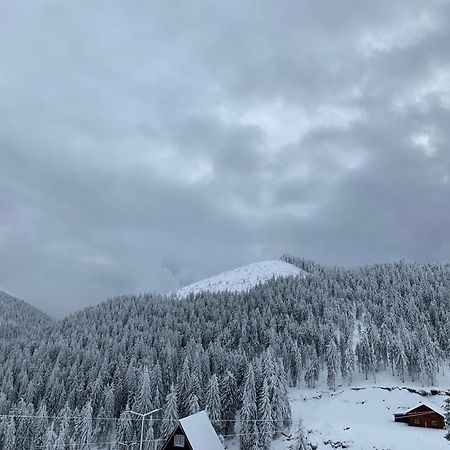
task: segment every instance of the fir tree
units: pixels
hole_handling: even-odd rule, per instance
[[[140,388],[133,407],[134,410],[143,414],[150,411],[154,409],[151,396],[152,396],[151,391],[150,375],[147,367],[144,367],[141,377]]]
[[[326,363],[327,361],[327,380],[328,388],[334,391],[336,390],[336,377],[339,365],[338,364],[338,350],[334,340],[333,338],[327,348]]]
[[[48,428],[46,434],[44,448],[46,450],[54,450],[56,438],[56,435],[54,429],[54,423],[52,423]]]
[[[237,397],[238,393],[237,383],[235,378],[232,372],[228,370],[225,375],[222,379],[220,384],[221,388],[221,416],[224,421],[222,427],[224,434],[232,434],[234,430],[236,414],[236,412],[238,405],[238,401]]]
[[[266,450],[270,448],[270,443],[272,438],[273,432],[272,408],[270,402],[269,389],[267,379],[264,379],[260,395],[258,401],[258,422],[259,444],[261,449]]]
[[[311,447],[308,445],[307,440],[305,436],[302,424],[300,420],[298,427],[297,434],[293,449],[291,450],[310,450]]]
[[[240,414],[241,426],[240,445],[242,450],[253,450],[258,445],[257,414],[257,402],[254,370],[252,363],[249,363],[244,385],[242,402],[242,406]]]
[[[7,424],[7,425],[4,438],[4,442],[3,446],[4,450],[16,450],[16,432],[14,420],[10,418]]]
[[[450,441],[450,398],[447,398],[445,401],[445,406],[444,408],[446,412],[445,419],[446,428],[447,432],[446,433],[445,438]]]
[[[144,440],[145,442],[144,449],[147,450],[154,450],[155,448],[155,443],[154,428],[152,419],[150,419],[148,425],[147,424],[147,429]]]
[[[189,398],[192,391],[192,378],[188,356],[184,360],[182,368],[177,381],[176,390],[179,408],[179,412],[182,417],[186,416],[188,412],[189,402]]]
[[[47,409],[45,403],[42,403],[39,408],[37,412],[37,416],[33,423],[33,432],[32,449],[38,449],[42,448],[45,444],[45,438],[48,425],[48,420]]]
[[[159,361],[154,367],[151,374],[150,379],[151,396],[153,404],[156,408],[162,407],[162,373],[160,363],[159,365]]]
[[[196,413],[200,411],[200,408],[198,398],[197,396],[193,391],[190,396],[189,403],[189,415],[195,414]]]
[[[221,408],[221,401],[220,396],[218,379],[216,374],[213,374],[208,384],[206,395],[206,406],[208,413],[209,418],[212,424],[216,430],[220,430]]]
[[[134,436],[132,422],[128,404],[127,403],[125,410],[121,414],[118,421],[117,430],[117,440],[120,448],[127,448],[127,444],[133,441]]]
[[[65,425],[63,423],[59,428],[57,437],[55,441],[54,448],[56,450],[65,450],[67,446],[67,431],[68,431]]]
[[[166,437],[174,430],[176,425],[178,421],[177,393],[175,388],[172,383],[170,391],[166,397],[166,401],[165,406],[163,412],[163,418],[161,427],[161,431],[162,437]]]
[[[86,402],[86,403],[81,412],[82,420],[82,425],[80,435],[80,442],[82,450],[89,450],[91,445],[92,439],[93,430],[92,415],[92,408],[90,400]]]

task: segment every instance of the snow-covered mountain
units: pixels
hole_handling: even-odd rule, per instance
[[[24,301],[14,297],[0,290],[0,338],[11,338],[23,335],[28,335],[41,327],[52,323],[50,317],[31,305]]]
[[[207,292],[182,298],[152,294],[119,296],[60,320],[50,321],[19,300],[0,295],[0,415],[16,416],[0,429],[0,450],[33,448],[31,442],[43,442],[50,436],[73,441],[75,445],[84,445],[80,432],[92,442],[113,446],[120,441],[139,446],[139,430],[131,424],[129,400],[137,412],[161,408],[168,417],[186,417],[204,406],[211,412],[229,450],[248,450],[275,434],[272,450],[300,448],[323,450],[346,448],[357,450],[440,450],[445,448],[444,430],[418,429],[393,421],[393,415],[421,402],[427,389],[426,401],[441,409],[450,391],[448,368],[450,353],[450,265],[399,263],[380,264],[359,268],[325,267],[287,255],[284,262],[272,261],[259,263],[223,274],[188,287],[183,290],[240,290],[245,292]],[[163,439],[169,430],[160,412],[144,435]],[[67,426],[54,418],[70,418]],[[263,287],[249,288],[265,280]],[[79,432],[75,423],[84,423]],[[40,320],[49,325],[37,327]],[[29,434],[15,430],[31,429]],[[15,443],[5,448],[4,441]]]
[[[263,283],[274,277],[305,276],[306,272],[291,264],[280,260],[269,260],[255,263],[234,269],[189,285],[182,288],[175,292],[178,296],[183,297],[192,293],[196,293],[204,291],[215,292],[229,291],[232,292],[241,292],[246,291],[260,283]]]

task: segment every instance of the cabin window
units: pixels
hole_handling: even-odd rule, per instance
[[[185,446],[185,436],[183,435],[175,435],[174,438],[174,445],[175,447],[179,447],[184,448]]]
[[[434,419],[431,423],[433,427],[436,427],[437,425],[437,421],[434,421]]]
[[[415,419],[414,423],[417,425],[421,424],[420,423],[420,420],[419,419]]]

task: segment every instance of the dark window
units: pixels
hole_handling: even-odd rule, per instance
[[[431,423],[433,427],[436,427],[437,425],[437,421],[434,421],[434,419]]]
[[[419,419],[415,419],[414,423],[418,425],[419,423],[420,425],[420,420]]]
[[[184,435],[175,435],[174,438],[174,445],[175,447],[179,447],[184,448],[185,446],[185,439]]]

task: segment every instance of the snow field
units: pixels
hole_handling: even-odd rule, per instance
[[[307,273],[295,266],[280,260],[269,260],[255,263],[219,274],[184,287],[175,292],[179,297],[182,297],[204,291],[217,292],[227,291],[234,292],[242,292],[250,289],[260,283],[263,283],[274,277],[305,276]]]

